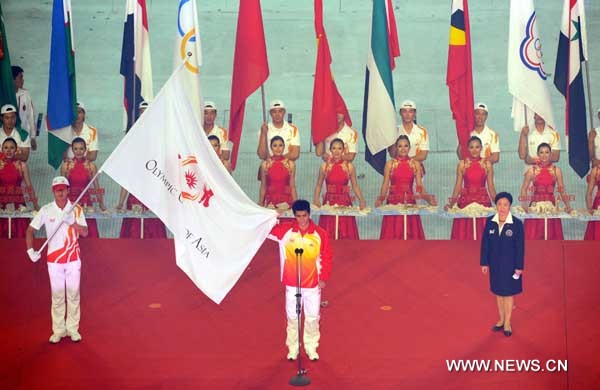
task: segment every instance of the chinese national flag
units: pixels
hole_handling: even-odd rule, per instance
[[[332,60],[327,38],[324,27],[323,20],[323,11],[322,0],[315,0],[314,4],[315,12],[315,32],[317,40],[317,55],[315,76],[313,93],[312,116],[311,120],[312,138],[313,144],[317,144],[335,132],[337,128],[337,124],[336,113],[343,113],[347,124],[351,127],[352,123],[346,105],[337,88],[330,67]]]
[[[232,169],[235,169],[241,136],[245,109],[246,99],[265,82],[269,75],[269,70],[263,26],[261,9],[259,0],[240,0],[234,58],[231,95],[229,128],[229,137],[233,145],[231,160]]]

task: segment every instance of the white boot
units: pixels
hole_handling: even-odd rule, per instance
[[[298,319],[287,318],[286,339],[286,344],[288,348],[288,352],[287,357],[288,360],[296,360],[299,353],[298,330]]]
[[[317,348],[319,344],[320,335],[319,322],[319,317],[314,317],[306,316],[304,323],[304,348],[310,360],[316,361],[320,358],[317,352]]]

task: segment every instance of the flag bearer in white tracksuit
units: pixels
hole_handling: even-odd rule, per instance
[[[296,311],[297,273],[297,266],[296,249],[303,249],[300,266],[301,271],[300,280],[302,306],[304,310],[304,333],[303,338],[305,351],[311,360],[319,360],[317,349],[320,338],[319,320],[320,316],[321,291],[329,277],[332,263],[332,252],[326,231],[315,224],[310,218],[310,203],[305,200],[296,200],[292,206],[296,221],[292,223],[282,223],[274,227],[269,238],[279,242],[281,266],[281,276],[286,292],[287,333],[286,342],[288,349],[287,359],[295,360],[299,354],[298,331],[298,316]]]
[[[34,263],[41,258],[41,254],[33,249],[33,240],[34,230],[38,230],[45,225],[47,237],[55,233],[48,243],[47,262],[51,289],[51,296],[52,334],[49,339],[49,343],[58,343],[64,336],[69,336],[73,342],[81,341],[82,337],[79,332],[80,308],[80,281],[81,263],[78,236],[87,236],[88,230],[82,208],[78,205],[73,208],[71,203],[68,199],[69,183],[65,177],[59,176],[52,180],[52,189],[55,200],[41,208],[28,227],[26,236],[27,254]]]

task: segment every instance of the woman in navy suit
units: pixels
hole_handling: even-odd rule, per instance
[[[500,320],[492,327],[492,331],[503,331],[507,337],[512,335],[511,318],[515,295],[522,292],[522,274],[524,267],[524,230],[522,221],[512,216],[510,210],[513,199],[510,193],[503,192],[496,194],[495,201],[497,213],[487,219],[482,239],[480,263],[483,274],[489,273],[490,281],[490,289],[496,297]]]

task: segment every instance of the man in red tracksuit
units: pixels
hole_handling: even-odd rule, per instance
[[[281,277],[286,289],[287,334],[286,343],[288,350],[287,358],[294,361],[299,354],[298,333],[298,317],[296,312],[297,266],[296,249],[303,249],[300,266],[301,270],[300,285],[305,318],[304,323],[304,348],[310,360],[318,360],[319,356],[317,352],[320,337],[319,324],[320,313],[321,291],[330,275],[332,259],[332,252],[326,231],[315,224],[310,218],[310,203],[305,200],[296,200],[292,206],[296,221],[292,223],[283,223],[274,227],[269,238],[279,242],[281,267]]]

